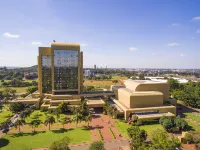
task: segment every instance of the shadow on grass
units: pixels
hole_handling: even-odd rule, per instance
[[[11,137],[15,138],[15,137],[28,136],[33,136],[37,134],[46,133],[46,131],[34,131],[36,132],[24,133],[16,133],[11,135]]]
[[[177,107],[177,111],[181,114],[182,113],[186,113],[197,112],[199,112],[191,107],[188,107],[181,104],[178,104]]]
[[[84,127],[80,130],[91,130],[92,127],[91,126],[87,127],[89,126],[82,126]]]
[[[62,133],[69,131],[74,130],[73,128],[65,129],[66,128],[62,128],[59,130],[50,130],[54,133],[59,133],[57,134]]]
[[[8,139],[2,138],[0,140],[0,148],[4,147],[8,145],[10,143]]]
[[[192,126],[188,125],[187,129],[184,131],[195,131],[195,130]]]

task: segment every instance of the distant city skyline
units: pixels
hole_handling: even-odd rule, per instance
[[[96,65],[99,66],[104,65],[110,68],[178,68],[176,69],[186,68],[191,69],[200,68],[200,9],[199,11],[200,1],[196,0],[192,1],[169,1],[165,0],[161,1],[157,0],[152,1],[142,0],[123,0],[112,0],[108,1],[102,0],[92,1],[88,0],[84,1],[75,0],[71,1],[32,0],[29,1],[23,0],[16,1],[10,0],[3,0],[0,6],[0,17],[1,21],[0,30],[0,66],[29,67],[37,64],[38,46],[49,46],[53,40],[64,42],[81,43],[81,49],[84,53],[84,68],[92,68]]]

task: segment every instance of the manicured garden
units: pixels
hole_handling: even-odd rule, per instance
[[[119,131],[122,135],[123,136],[128,138],[127,129],[131,127],[132,126],[127,123],[125,123],[121,121],[117,121],[115,124],[115,125]],[[153,131],[156,129],[164,130],[164,128],[159,124],[153,124],[151,125],[144,125],[140,126],[140,129],[142,129],[146,131],[148,135],[151,135],[152,134],[152,130]]]
[[[59,141],[57,140],[61,139],[66,136],[70,138],[70,144],[74,144],[78,143],[87,142],[91,141],[90,131],[88,129],[82,128],[76,128],[72,129],[61,130],[43,131],[39,131],[34,135],[31,133],[24,133],[20,135],[18,134],[9,134],[5,135],[1,140],[0,138],[0,144],[1,150],[13,150],[11,149],[20,150],[27,150],[31,148],[44,148],[49,146],[55,141]]]

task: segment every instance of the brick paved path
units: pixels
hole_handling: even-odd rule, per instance
[[[118,135],[120,135],[120,133],[119,132],[114,125],[115,120],[110,118],[109,116],[101,114],[95,114],[94,116],[93,114],[93,119],[91,123],[89,124],[94,128],[96,128],[96,130],[92,132],[96,132],[94,134],[94,138],[96,138],[96,135],[99,136],[97,130],[98,129],[100,130],[103,137],[104,141],[110,141],[114,140],[114,138],[110,130],[110,128],[111,128],[117,140],[118,139],[124,139]]]

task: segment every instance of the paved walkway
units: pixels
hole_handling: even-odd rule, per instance
[[[102,134],[104,142],[105,141],[111,141],[115,139],[112,134],[111,130],[112,130],[116,138],[116,139],[120,140],[123,139],[120,135],[119,131],[118,131],[114,125],[115,120],[110,118],[109,116],[101,114],[95,114],[94,116],[93,114],[93,119],[91,123],[89,124],[91,125],[93,129],[92,134],[93,138],[96,140],[101,140],[96,138],[99,137],[99,135],[98,130],[100,130],[101,134]]]
[[[104,146],[106,150],[119,150],[119,147],[129,147],[129,141],[125,139],[121,140],[113,140],[108,142],[104,142]],[[70,146],[70,149],[73,150],[88,150],[89,146],[89,144],[82,144],[78,145],[74,145]]]

